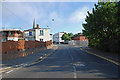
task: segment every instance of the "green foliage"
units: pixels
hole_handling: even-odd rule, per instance
[[[71,33],[66,34],[68,33],[66,33],[62,35],[62,40],[69,41],[72,39],[70,38],[74,35]]]
[[[83,24],[84,30],[83,29],[83,34],[88,37],[89,41],[89,46],[90,46],[100,49],[107,51],[117,51],[116,52],[120,51],[120,49],[117,49],[120,48],[119,44],[120,46],[120,15],[119,17],[120,13],[120,2],[98,2],[98,4],[95,4],[95,8],[93,8],[92,13],[88,12],[88,17],[87,15],[85,21],[88,23]],[[117,47],[115,48],[113,47]],[[114,48],[114,50],[112,49]]]
[[[83,33],[78,33],[74,35],[71,37],[75,37]]]

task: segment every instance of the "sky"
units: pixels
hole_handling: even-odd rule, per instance
[[[75,34],[83,31],[81,30],[84,29],[82,26],[83,23],[85,23],[85,18],[87,14],[87,11],[89,11],[91,12],[94,7],[94,4],[97,2],[6,2],[2,3],[2,29],[11,29],[16,28],[14,29],[19,29],[23,30],[30,29],[33,27],[33,21],[35,17],[35,21],[36,25],[39,24],[40,28],[47,28],[48,25],[50,29],[50,33],[54,34],[58,32],[61,32],[66,31],[67,33],[71,33],[71,32]],[[51,20],[54,19],[54,21]]]

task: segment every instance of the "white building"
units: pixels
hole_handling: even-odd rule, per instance
[[[62,35],[66,32],[59,32],[53,35],[53,42],[56,43],[60,43],[65,41],[63,40],[62,39]]]
[[[33,24],[33,29],[24,30],[24,37],[26,41],[31,40],[35,41],[33,40],[40,41],[50,41],[51,40],[50,35],[50,29],[48,28],[39,28],[39,27],[38,23],[36,29],[35,26],[35,20]]]

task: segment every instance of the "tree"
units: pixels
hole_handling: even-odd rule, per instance
[[[71,37],[75,37],[83,33],[78,33],[76,34],[75,34]]]
[[[88,23],[83,24],[84,30],[83,29],[83,34],[88,37],[89,41],[89,46],[93,47],[107,51],[111,51],[114,48],[113,52],[114,51],[118,51],[120,39],[119,40],[120,34],[120,25],[118,21],[120,19],[120,15],[119,17],[117,16],[120,12],[118,10],[120,9],[118,9],[120,5],[120,1],[119,3],[117,2],[98,2],[98,4],[95,4],[95,8],[93,8],[92,13],[88,12],[88,17],[87,15],[85,21]]]
[[[72,39],[70,38],[74,35],[71,33],[67,33],[69,34],[65,33],[62,35],[62,40],[69,41]]]
[[[68,33],[68,35],[70,38],[74,35],[72,33]]]

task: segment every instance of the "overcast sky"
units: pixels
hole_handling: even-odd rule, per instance
[[[22,29],[23,30],[32,28],[33,24],[34,17],[37,25],[38,24],[39,24],[41,28],[46,28],[48,25],[52,34],[59,32],[63,32],[63,31],[75,33],[81,32],[83,28],[82,25],[82,23],[86,21],[84,21],[87,14],[87,11],[91,11],[94,6],[94,4],[97,2],[6,2],[2,4],[2,27],[5,27],[7,29],[14,28],[18,29]],[[51,20],[54,19],[54,21]]]

